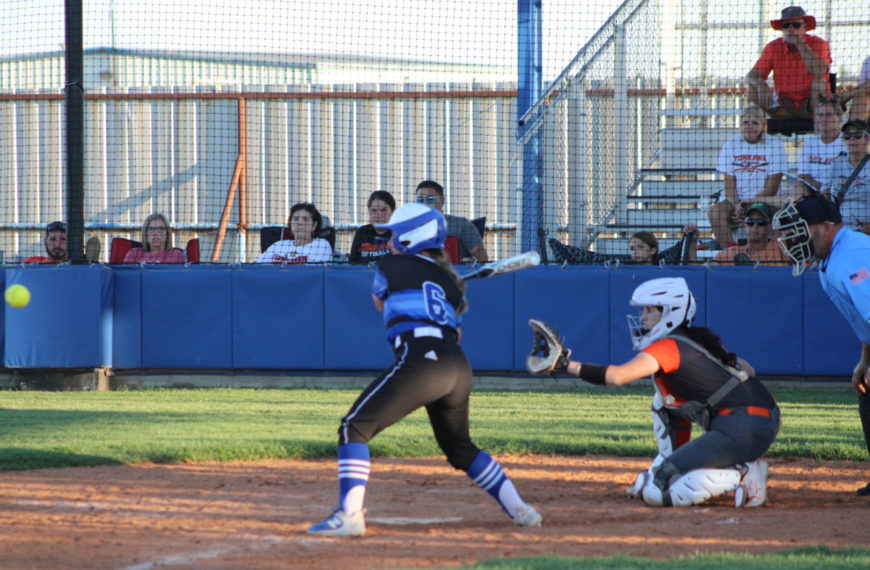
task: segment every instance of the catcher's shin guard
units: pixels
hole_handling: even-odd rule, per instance
[[[660,454],[656,456],[649,468],[645,471],[639,474],[634,484],[626,489],[626,493],[629,498],[641,498],[642,492],[647,483],[653,480],[655,474],[659,466],[663,463],[665,456],[660,453]]]
[[[649,480],[642,489],[642,497],[645,503],[652,506],[690,506],[700,504],[712,498],[736,489],[741,480],[741,472],[737,469],[721,469],[704,468],[691,471],[674,480],[670,486],[663,490],[653,480]]]
[[[651,414],[653,422],[653,427],[660,455],[667,457],[691,438],[691,422],[678,418],[665,407],[663,397],[657,386],[651,409]]]

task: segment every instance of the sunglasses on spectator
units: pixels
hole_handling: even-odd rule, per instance
[[[851,131],[843,134],[842,137],[844,140],[855,139],[859,139],[864,137],[865,133],[862,131]]]
[[[752,226],[756,225],[764,227],[770,223],[766,220],[762,219],[750,218],[745,218],[744,223],[748,226]]]
[[[785,29],[792,28],[797,29],[801,28],[804,24],[803,20],[799,22],[797,21],[794,22],[786,22],[782,23],[782,28]]]
[[[421,203],[434,204],[436,201],[436,196],[432,195],[430,195],[425,197],[419,196],[416,198],[416,202],[423,204]]]
[[[66,223],[57,221],[59,222],[55,222],[49,223],[46,227],[46,232],[59,231],[67,231]]]

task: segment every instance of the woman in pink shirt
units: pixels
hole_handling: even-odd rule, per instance
[[[141,262],[156,263],[185,263],[184,253],[181,249],[170,247],[170,239],[171,229],[165,217],[159,213],[148,215],[143,225],[141,240],[144,246],[140,248],[132,248],[125,256],[124,263],[137,263]]]

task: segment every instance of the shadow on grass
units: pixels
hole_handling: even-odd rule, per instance
[[[122,464],[117,459],[104,456],[80,454],[71,452],[22,448],[0,448],[0,470],[25,470],[55,467],[73,467],[82,466],[113,465]]]

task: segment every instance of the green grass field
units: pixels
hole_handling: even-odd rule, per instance
[[[509,570],[576,570],[599,569],[640,570],[722,570],[738,568],[745,570],[775,570],[779,569],[800,570],[853,570],[870,567],[870,548],[833,549],[820,547],[809,549],[799,549],[772,554],[766,554],[754,556],[741,554],[702,554],[659,561],[621,555],[605,558],[574,559],[551,557],[542,557],[525,559],[493,560],[465,568]]]
[[[335,456],[337,423],[359,393],[355,390],[154,389],[107,392],[34,392],[0,391],[0,433],[4,434],[0,455],[0,470],[146,462],[219,461],[277,458],[322,458]],[[593,388],[559,392],[533,392],[481,391],[472,393],[472,434],[477,443],[492,453],[597,454],[652,457],[655,453],[649,411],[651,388]],[[811,390],[782,389],[773,391],[783,411],[782,433],[767,455],[865,461],[867,457],[853,393],[846,390]],[[619,556],[603,559],[536,558],[525,560],[494,560],[476,567],[507,569],[534,568],[870,568],[870,549],[833,550],[821,548],[759,556],[731,555],[702,555],[662,562]],[[417,412],[378,436],[371,445],[373,456],[438,456],[424,412]]]
[[[333,457],[336,452],[336,432],[339,421],[359,392],[352,390],[159,389],[106,392],[34,392],[0,391],[0,428],[5,442],[0,450],[0,469],[13,469],[142,462],[219,461],[274,458],[306,458]],[[649,412],[650,390],[644,387],[612,389],[593,388],[566,392],[475,392],[472,396],[472,435],[479,444],[494,453],[603,454],[622,456],[652,456],[655,452]],[[775,394],[782,408],[783,427],[768,456],[795,456],[837,460],[863,460],[867,459],[853,393],[844,390],[828,391],[779,390]],[[424,412],[418,411],[374,439],[372,455],[407,456],[439,455]]]

